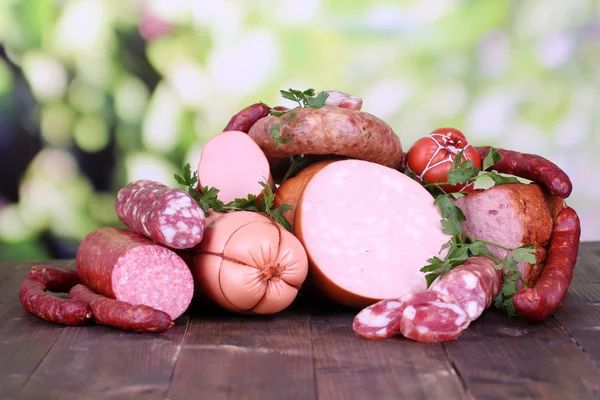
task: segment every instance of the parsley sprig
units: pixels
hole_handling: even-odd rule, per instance
[[[323,107],[328,96],[328,93],[322,92],[316,93],[315,89],[311,88],[304,91],[296,90],[290,88],[288,91],[280,90],[282,97],[295,102],[299,105],[289,110],[278,110],[270,107],[270,114],[277,117],[287,116],[284,120],[271,126],[269,132],[270,137],[274,140],[276,147],[279,147],[281,143],[286,143],[290,141],[290,139],[285,137],[281,137],[281,125],[289,123],[292,120],[297,117],[295,110],[304,107],[319,108]]]
[[[450,240],[442,246],[441,250],[449,249],[444,258],[434,257],[427,260],[428,264],[420,270],[426,273],[427,288],[435,280],[467,260],[471,256],[483,255],[491,259],[495,264],[495,269],[503,271],[503,282],[502,291],[495,300],[495,307],[506,310],[509,316],[515,315],[513,297],[518,290],[518,282],[526,285],[518,271],[518,263],[524,261],[535,265],[536,259],[533,244],[528,244],[515,248],[509,248],[496,243],[474,237],[463,231],[462,224],[466,219],[465,213],[455,204],[455,199],[466,194],[462,192],[454,193],[446,193],[439,184],[445,176],[449,185],[464,184],[486,176],[492,179],[495,185],[520,182],[515,178],[504,176],[488,169],[501,160],[501,156],[492,148],[486,155],[480,168],[475,168],[470,160],[462,161],[462,150],[455,158],[448,172],[432,183],[422,182],[424,186],[436,197],[434,203],[440,210],[442,217],[441,223],[443,232],[451,236]],[[506,251],[507,255],[502,259],[490,250],[491,245]],[[412,171],[408,171],[409,177]]]
[[[292,229],[289,223],[281,214],[292,209],[292,206],[285,204],[273,209],[275,196],[270,186],[266,181],[259,182],[263,189],[258,208],[256,205],[257,196],[253,194],[249,194],[246,198],[237,198],[230,202],[224,204],[218,197],[219,189],[207,186],[201,187],[201,195],[196,188],[198,181],[197,170],[192,175],[190,164],[185,165],[182,176],[175,174],[174,177],[179,184],[187,187],[187,191],[194,199],[202,209],[208,218],[211,209],[216,212],[237,211],[251,211],[260,212],[267,215],[283,226],[287,230],[291,232]]]

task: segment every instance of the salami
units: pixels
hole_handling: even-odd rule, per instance
[[[76,253],[76,268],[82,283],[96,292],[107,297],[135,305],[142,304],[165,312],[174,320],[184,312],[191,302],[194,288],[192,275],[183,259],[170,249],[156,244],[142,236],[121,228],[105,227],[93,231],[84,238]]]
[[[191,196],[183,190],[170,188],[163,184],[149,180],[138,180],[128,184],[118,192],[115,204],[115,209],[119,218],[131,231],[147,237],[164,246],[176,249],[184,249],[193,247],[202,240],[205,221],[205,217],[203,211]]]
[[[568,198],[572,190],[572,184],[567,174],[555,164],[541,156],[537,155],[496,148],[496,150],[503,159],[490,168],[501,173],[511,174],[520,177],[533,181],[542,185],[550,191],[553,195],[563,198]],[[490,146],[476,147],[482,159],[482,161],[491,148]]]
[[[353,95],[338,91],[325,91],[328,95],[324,105],[345,108],[358,111],[361,110],[363,102],[361,98]]]
[[[201,187],[214,187],[219,190],[218,197],[222,202],[227,203],[238,198],[246,198],[250,194],[259,196],[264,189],[260,182],[267,183],[274,191],[275,187],[271,176],[269,163],[265,155],[258,145],[245,133],[239,131],[227,131],[219,134],[208,140],[203,147],[198,167],[198,179]]]
[[[433,343],[447,341],[455,339],[469,326],[470,320],[466,312],[458,305],[454,299],[436,291],[430,290],[426,290],[418,293],[408,293],[400,300],[405,303],[400,323],[400,331],[404,337],[423,343]]]
[[[19,300],[26,311],[39,317],[49,322],[58,323],[66,325],[78,326],[86,323],[92,315],[88,306],[85,302],[65,299],[53,296],[45,292],[51,287],[55,292],[67,288],[72,281],[62,280],[64,276],[61,272],[52,269],[38,268],[25,278],[20,287],[19,296]],[[50,274],[54,278],[60,279],[53,281],[49,275],[48,270],[51,270]]]
[[[367,339],[375,340],[389,338],[399,331],[402,314],[405,304],[398,299],[384,299],[361,310],[355,317],[353,321],[353,330],[359,335]]]
[[[171,328],[174,324],[168,314],[144,305],[134,305],[105,297],[94,292],[85,286],[80,284],[73,287],[69,293],[69,298],[82,301],[89,305],[94,321],[99,324],[118,328],[123,330],[134,331],[140,333],[161,333],[166,331]]]
[[[270,114],[270,108],[262,103],[255,103],[245,108],[233,116],[223,130],[224,131],[240,131],[247,133],[257,120]]]
[[[396,298],[411,290],[426,289],[425,274],[420,271],[430,257],[438,255],[443,244],[449,240],[450,236],[442,232],[440,213],[430,193],[417,182],[396,170],[374,163],[358,160],[342,160],[330,163],[318,171],[306,185],[298,201],[294,221],[294,232],[306,249],[311,267],[310,278],[323,295],[345,306],[356,308],[363,308],[383,299]]]
[[[570,207],[565,207],[559,215],[553,229],[545,266],[540,278],[534,287],[524,288],[518,291],[513,298],[516,313],[521,317],[531,322],[542,322],[551,316],[559,306],[566,295],[573,276],[573,272],[576,265],[581,232],[580,221],[575,210]]]

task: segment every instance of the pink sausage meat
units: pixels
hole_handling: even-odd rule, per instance
[[[327,91],[328,96],[324,105],[333,106],[355,110],[359,111],[362,107],[362,98],[348,94],[343,92],[337,91]]]
[[[120,220],[133,232],[147,237],[164,246],[176,249],[184,249],[193,247],[202,240],[205,222],[205,217],[202,210],[189,194],[179,189],[170,188],[163,184],[149,180],[140,180],[129,183],[118,192],[115,207],[116,212]]]
[[[187,265],[177,254],[165,247],[156,244],[144,237],[124,229],[109,227],[105,227],[93,231],[84,238],[76,253],[76,269],[82,283],[94,291],[107,297],[135,305],[142,304],[165,312],[174,320],[186,310],[191,302],[194,289],[193,277]]]
[[[390,337],[399,331],[402,312],[405,307],[404,303],[397,299],[385,299],[376,303],[361,310],[356,316],[353,321],[353,330],[362,337],[373,340],[382,339]]]

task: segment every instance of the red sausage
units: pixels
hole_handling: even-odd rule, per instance
[[[82,301],[89,305],[95,322],[99,324],[142,333],[161,333],[166,331],[171,328],[174,324],[170,316],[166,313],[144,305],[134,305],[105,297],[94,292],[86,286],[80,284],[75,286],[70,290],[69,295],[70,299]]]
[[[498,172],[509,174],[524,178],[540,184],[544,186],[553,194],[562,198],[567,198],[570,194],[572,190],[572,184],[566,173],[555,164],[548,160],[542,157],[537,155],[496,148],[495,150],[501,155],[502,160],[490,168]],[[483,161],[491,146],[476,147]]]
[[[233,116],[229,122],[223,130],[224,131],[241,131],[247,133],[256,121],[270,114],[270,108],[262,103],[255,103],[245,108]]]
[[[34,271],[25,279],[21,285],[19,293],[19,299],[25,310],[47,321],[62,324],[75,326],[85,324],[92,315],[88,305],[84,302],[76,300],[69,300],[53,296],[45,292],[49,290],[59,291],[59,289],[64,289],[74,280],[63,280],[53,281],[51,277],[61,276],[61,272],[54,269],[39,269]]]
[[[573,271],[576,265],[581,230],[580,221],[574,209],[566,206],[558,216],[553,229],[545,267],[540,278],[533,288],[523,288],[513,298],[515,309],[519,316],[531,322],[541,322],[551,316],[558,307],[566,294],[573,277]]]

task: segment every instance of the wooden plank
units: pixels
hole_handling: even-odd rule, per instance
[[[411,399],[441,398],[464,399],[468,397],[441,344],[426,345],[398,337],[377,341],[366,340],[356,335],[352,329],[352,322],[356,312],[340,308],[315,306],[321,311],[314,311],[312,317],[312,330],[318,397],[326,399],[398,399],[402,398]]]
[[[18,394],[20,398],[93,399],[115,398],[124,399],[164,399],[183,340],[189,319],[184,315],[177,320],[175,326],[163,334],[137,334],[97,325],[66,328],[49,352]]]
[[[18,293],[20,285],[33,263],[22,262],[24,263],[3,263],[0,268],[2,279],[0,283],[0,342],[0,398],[8,398],[24,384],[43,358],[49,351],[66,327],[44,321],[24,311],[18,299]],[[64,261],[51,263],[56,266],[69,266],[71,262]]]
[[[600,284],[600,242],[585,242],[580,244],[578,255],[577,263],[573,280],[572,285],[587,284],[593,283]]]
[[[302,304],[296,304],[283,312],[270,316],[233,315],[213,308],[200,305],[191,312],[193,316],[183,348],[176,367],[171,386],[167,398],[172,399],[184,398],[231,399],[315,399],[314,376],[310,336],[310,316]]]
[[[444,346],[472,395],[478,399],[505,399],[524,398],[563,399],[597,399],[600,395],[600,369],[577,345],[553,318],[539,324],[528,324],[524,321],[516,318],[511,319],[496,310],[490,309],[469,327],[457,340],[445,343]]]

